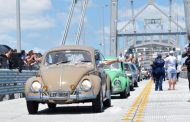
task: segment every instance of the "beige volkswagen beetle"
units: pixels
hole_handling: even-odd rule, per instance
[[[109,77],[105,73],[103,67],[99,67],[97,64],[98,61],[105,60],[99,51],[89,47],[83,46],[62,46],[50,50],[44,54],[38,75],[27,80],[25,87],[25,92],[27,107],[29,114],[33,114],[37,113],[38,109],[39,103],[47,103],[48,108],[55,108],[57,104],[66,104],[84,102],[92,102],[93,112],[101,112],[104,110],[104,106],[108,107],[111,106],[110,85],[110,81]]]

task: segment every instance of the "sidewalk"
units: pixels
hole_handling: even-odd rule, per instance
[[[180,78],[176,85],[176,90],[168,90],[168,83],[167,81],[163,82],[163,91],[155,91],[154,88],[155,88],[153,83],[153,86],[151,92],[148,98],[148,99],[144,112],[142,120],[144,122],[190,122],[190,102],[187,102],[188,99],[190,99],[190,94],[188,86],[188,80],[186,79]]]

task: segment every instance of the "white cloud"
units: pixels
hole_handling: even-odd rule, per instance
[[[49,12],[52,8],[51,0],[20,0],[21,22],[21,31],[24,32],[27,30],[31,30],[35,32],[35,31],[39,30],[46,29],[54,27],[55,23],[55,20],[49,16],[48,16],[47,12]],[[14,36],[16,33],[16,0],[0,0],[0,44],[4,44],[9,46],[12,48],[16,48],[16,37]],[[22,41],[22,48],[26,49],[32,49],[30,42]],[[33,49],[38,51],[36,52],[44,52],[44,50],[38,48],[35,48]],[[36,34],[32,35],[28,35],[34,38],[38,35]],[[23,40],[23,39],[24,38],[20,39]]]
[[[37,53],[42,53],[42,54],[46,51],[37,47],[35,47],[31,50],[33,50]]]
[[[0,44],[2,44],[10,46],[12,48],[16,48],[16,42],[15,38],[12,37],[6,34],[0,34]]]
[[[51,0],[20,0],[20,2],[21,10],[20,8],[21,14],[21,29],[25,29],[23,30],[30,29],[43,29],[50,28],[54,26],[54,22],[52,18],[46,16],[44,13],[50,10],[51,10],[52,6],[51,4]],[[1,28],[0,33],[5,33],[16,30],[16,0],[0,0],[0,26]]]
[[[23,16],[27,16],[34,15],[43,14],[44,11],[47,11],[51,9],[52,8],[51,1],[52,0],[20,0],[21,12],[21,14],[25,15]]]

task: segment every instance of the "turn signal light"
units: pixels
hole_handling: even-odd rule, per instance
[[[73,85],[74,84],[70,85],[70,88],[72,91],[75,90],[75,86]]]
[[[44,87],[43,85],[43,91],[47,91],[48,89],[49,88],[45,85]]]

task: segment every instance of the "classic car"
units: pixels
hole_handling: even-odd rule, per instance
[[[106,72],[110,78],[111,80],[111,93],[114,94],[120,94],[120,97],[123,98],[127,98],[130,94],[130,89],[129,80],[127,76],[126,77],[123,65],[123,62],[115,62],[117,63],[113,63],[109,65],[104,66],[104,68]],[[107,57],[104,59],[109,60],[115,60],[118,58],[114,57]]]
[[[41,64],[40,65],[39,73],[34,77],[28,79],[25,85],[25,92],[27,107],[29,114],[34,114],[38,112],[39,103],[47,104],[49,109],[55,108],[57,104],[65,104],[85,102],[92,102],[92,107],[94,112],[100,112],[104,111],[104,106],[108,107],[111,106],[111,102],[110,79],[106,74],[103,68],[98,66],[96,62],[99,61],[104,60],[102,54],[96,49],[84,46],[61,46],[56,48],[55,48],[48,51],[43,55]]]
[[[149,72],[145,69],[143,68],[141,69],[142,79],[148,79],[149,78],[148,73]]]
[[[138,85],[138,75],[134,66],[132,63],[128,62],[126,63],[125,61],[124,65],[124,69],[126,74],[129,78],[130,80],[131,78],[130,82],[131,80],[130,85],[130,90],[133,90],[135,86],[136,88]]]

